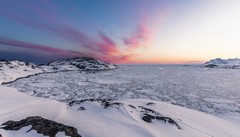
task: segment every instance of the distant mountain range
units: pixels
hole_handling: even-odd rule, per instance
[[[240,60],[239,58],[231,59],[227,59],[215,58],[217,59],[213,59],[205,63],[205,67],[212,68],[219,68],[234,69],[240,69]]]
[[[9,61],[4,60],[0,60],[0,83],[5,82],[12,81],[18,78],[36,74],[43,73],[63,71],[71,71],[75,70],[84,71],[99,71],[115,69],[117,68],[117,66],[112,64],[108,63],[88,57],[79,57],[75,58],[65,59],[53,61],[47,64],[37,65],[34,64],[30,62],[26,62],[17,60]]]

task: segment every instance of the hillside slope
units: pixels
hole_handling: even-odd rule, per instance
[[[213,136],[220,137],[238,137],[240,133],[240,127],[229,122],[213,116],[204,113],[165,103],[158,101],[143,99],[126,100],[122,101],[100,100],[95,99],[87,100],[80,100],[71,102],[67,105],[53,100],[31,97],[19,92],[14,89],[0,86],[0,94],[5,96],[0,96],[0,124],[10,120],[18,121],[30,116],[38,116],[74,127],[77,129],[79,134],[83,137],[136,137],[205,137]],[[34,129],[27,132],[32,126],[27,126],[17,131],[0,129],[0,133],[4,137],[42,137],[42,135],[37,133]],[[64,134],[59,132],[58,135],[64,136]]]
[[[45,65],[46,64],[40,65],[36,65],[30,62],[26,62],[17,60],[9,61],[4,60],[0,60],[0,83],[13,81],[18,78],[41,73],[47,73],[63,71],[99,71],[115,69],[117,68],[117,66],[109,63],[103,62],[99,60],[87,57],[78,57],[80,58],[76,58],[57,60],[49,63]]]

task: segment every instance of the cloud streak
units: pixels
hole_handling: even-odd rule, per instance
[[[5,17],[18,23],[45,33],[52,36],[60,38],[75,45],[76,45],[76,51],[67,50],[59,48],[54,48],[49,45],[44,45],[21,41],[8,38],[0,36],[0,44],[30,49],[47,53],[52,53],[57,55],[68,56],[90,56],[107,61],[114,62],[126,62],[135,55],[133,52],[136,49],[150,46],[150,42],[154,31],[150,29],[149,24],[145,20],[140,23],[133,32],[129,36],[122,39],[123,45],[120,45],[113,40],[106,32],[99,29],[90,25],[88,26],[96,32],[96,36],[90,37],[87,34],[87,33],[74,26],[71,18],[62,14],[57,5],[51,1],[46,0],[38,1],[33,0],[26,3],[21,3],[15,6],[13,10],[5,5],[11,5],[11,1],[5,1],[1,2],[0,7],[0,15]],[[120,47],[121,46],[125,47],[125,51],[121,50]]]
[[[55,36],[59,37],[68,41],[73,42],[80,48],[82,52],[78,52],[74,53],[75,56],[79,53],[79,57],[83,52],[86,54],[93,55],[97,58],[103,58],[106,60],[111,60],[107,58],[121,59],[123,55],[116,45],[113,40],[102,31],[98,30],[98,37],[101,39],[97,41],[97,40],[89,37],[83,32],[74,27],[70,22],[71,19],[62,16],[61,18],[54,14],[56,8],[55,4],[49,1],[44,1],[48,6],[43,9],[38,8],[34,3],[30,3],[27,5],[19,5],[28,12],[32,14],[36,17],[37,15],[38,19],[37,20],[26,15],[21,12],[14,12],[4,7],[4,3],[1,7],[0,5],[1,10],[1,14],[8,18],[28,27],[36,29]],[[3,44],[20,47],[43,51],[60,53],[65,55],[66,54],[72,55],[73,53],[68,51],[64,51],[59,49],[41,45],[24,42],[19,41],[5,38],[1,37],[1,44]],[[55,9],[53,12],[49,9]]]
[[[134,31],[131,35],[131,36],[124,38],[123,39],[123,43],[130,49],[134,49],[142,47],[145,47],[149,45],[147,45],[150,40],[152,33],[150,29],[148,28],[146,24],[142,24],[137,27],[136,31]]]
[[[84,53],[79,52],[75,52],[68,50],[56,48],[51,47],[43,45],[30,43],[31,42],[26,42],[15,40],[0,36],[0,44],[8,46],[11,46],[23,48],[34,50],[40,51],[45,53],[49,53],[57,55],[68,56],[73,56],[77,54],[82,55],[84,55]]]

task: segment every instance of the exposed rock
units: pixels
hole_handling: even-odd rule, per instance
[[[149,102],[145,107],[143,106],[138,106],[138,108],[140,108],[143,116],[142,119],[143,120],[148,123],[151,123],[153,119],[154,120],[159,120],[163,122],[168,123],[168,124],[176,126],[179,130],[180,129],[182,128],[171,118],[170,117],[166,117],[162,115],[158,112],[152,109],[148,108],[147,107],[148,104],[149,106]],[[154,104],[156,103],[151,103],[151,105]]]
[[[121,105],[123,105],[123,103],[115,102],[113,100],[109,99],[84,99],[82,100],[77,100],[77,101],[75,100],[68,103],[69,107],[71,107],[75,105],[80,105],[85,102],[96,102],[101,104],[104,108],[113,107],[117,108]],[[82,106],[77,110],[82,110],[83,107]]]
[[[8,121],[2,124],[5,127],[2,127],[2,129],[7,130],[19,130],[24,127],[28,126],[32,126],[32,127],[28,132],[32,130],[36,130],[37,133],[42,134],[45,136],[54,137],[55,137],[58,132],[64,132],[65,134],[65,135],[73,137],[82,137],[82,136],[78,134],[78,132],[76,128],[59,123],[57,123],[57,122],[45,119],[39,116],[36,116],[32,117],[28,117],[25,119],[18,121]]]
[[[136,109],[136,107],[132,105],[129,104],[130,107]]]
[[[142,119],[146,122],[151,123],[152,122],[152,118],[150,116],[146,115],[145,116],[144,115]]]
[[[150,102],[145,105],[147,105],[152,106],[150,105],[155,105],[155,103],[151,102]]]
[[[151,109],[141,106],[138,107],[144,110],[141,112],[156,114],[154,115],[159,115],[161,114]]]
[[[85,110],[85,104],[82,103],[92,103],[96,104],[96,103],[104,108],[108,108],[108,107],[120,109],[122,108],[125,110],[124,106],[125,107],[129,107],[131,108],[130,112],[133,113],[134,110],[134,112],[139,114],[141,119],[146,122],[148,123],[152,123],[153,120],[160,121],[170,125],[172,125],[178,128],[178,129],[182,129],[181,128],[172,118],[161,115],[160,113],[153,109],[148,107],[151,107],[156,104],[152,102],[151,102],[144,104],[146,105],[136,107],[132,104],[126,104],[118,102],[113,101],[115,100],[107,99],[82,99],[84,100],[72,101],[68,103],[69,107],[78,110]]]
[[[167,123],[168,123],[175,126],[179,129],[181,129],[181,127],[172,119],[168,117],[160,116],[155,116],[148,114],[143,114],[145,115],[141,118],[146,122],[151,123],[153,119],[159,120],[164,122]]]
[[[208,64],[206,65],[204,66],[208,68],[214,68],[218,66],[214,64]]]
[[[83,107],[81,107],[77,110],[85,110],[85,108]]]

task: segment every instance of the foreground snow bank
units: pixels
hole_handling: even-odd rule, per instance
[[[176,106],[162,102],[142,99],[137,99],[114,102],[110,102],[110,105],[106,105],[106,102],[102,101],[77,101],[66,104],[52,100],[33,97],[23,94],[12,88],[0,86],[0,124],[1,124],[9,120],[20,120],[30,116],[41,116],[47,119],[53,120],[76,128],[81,136],[86,137],[135,137],[133,136],[142,137],[206,137],[212,136],[221,137],[236,137],[240,135],[240,128],[236,125],[216,117],[203,113]],[[41,137],[42,135],[38,134],[33,130],[27,133],[26,132],[32,127],[25,127],[18,131],[6,131],[0,128],[0,133],[4,137]],[[180,128],[180,129],[169,121],[159,120],[153,118],[150,123],[143,119],[144,115],[164,116],[164,117],[173,119]],[[64,136],[64,133],[58,133],[59,136]]]

